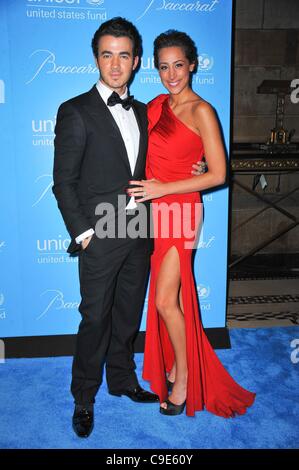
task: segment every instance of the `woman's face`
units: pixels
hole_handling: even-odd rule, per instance
[[[187,87],[189,87],[189,82],[190,72],[194,71],[195,64],[190,64],[189,60],[186,57],[184,51],[181,47],[174,46],[170,47],[161,48],[158,53],[159,63],[159,67],[158,69],[161,80],[163,84],[168,91],[173,94],[178,94]]]

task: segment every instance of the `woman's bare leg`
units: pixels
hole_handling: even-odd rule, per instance
[[[180,404],[184,402],[186,398],[187,388],[187,377],[188,373],[187,368],[186,343],[185,326],[184,315],[180,307],[179,296],[181,279],[180,270],[180,262],[178,253],[176,248],[172,247],[167,252],[162,262],[157,280],[156,289],[156,306],[159,313],[165,323],[174,350],[175,358],[175,383],[172,391],[169,397],[171,402],[175,404]],[[161,406],[167,409],[167,406],[164,402]]]
[[[168,380],[173,383],[175,382],[176,372],[176,362],[174,361],[172,368],[168,376]],[[184,314],[183,306],[182,295],[182,290],[180,286],[179,295],[179,302],[180,308],[183,314]]]

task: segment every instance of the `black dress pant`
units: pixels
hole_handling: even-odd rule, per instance
[[[76,340],[76,347],[73,362],[71,391],[77,404],[94,403],[96,394],[102,381],[103,366],[106,361],[106,374],[108,389],[113,392],[125,389],[134,389],[138,382],[135,372],[136,367],[133,356],[133,343],[139,329],[149,269],[149,254],[148,241],[144,239],[137,239],[115,240],[114,247],[110,242],[108,250],[102,249],[106,240],[100,240],[94,235],[86,249],[80,252],[79,261],[80,290],[82,299],[79,308],[82,318]]]

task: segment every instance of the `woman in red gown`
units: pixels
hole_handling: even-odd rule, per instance
[[[145,345],[143,379],[150,381],[151,389],[161,398],[160,412],[166,415],[176,415],[182,413],[185,407],[188,416],[193,416],[196,411],[205,409],[219,416],[228,417],[245,413],[247,408],[253,404],[255,395],[237,384],[221,363],[205,335],[200,318],[197,296],[192,271],[191,255],[199,232],[202,210],[200,191],[223,184],[226,177],[225,154],[216,117],[211,106],[191,90],[190,75],[195,71],[197,63],[197,52],[193,40],[184,33],[171,30],[157,37],[154,44],[154,59],[162,82],[169,94],[160,95],[148,104],[149,132],[149,143],[146,174],[147,180],[130,182],[135,188],[130,190],[131,195],[140,196],[139,202],[152,200],[154,226],[155,248],[151,261],[151,273]],[[208,172],[190,178],[189,169],[191,165],[202,159],[204,154],[208,165]]]

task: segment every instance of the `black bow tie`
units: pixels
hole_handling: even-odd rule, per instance
[[[135,96],[128,96],[127,98],[123,99],[121,99],[119,95],[114,91],[109,97],[107,101],[107,105],[109,106],[113,106],[120,103],[125,110],[129,110],[133,103],[134,97]]]

